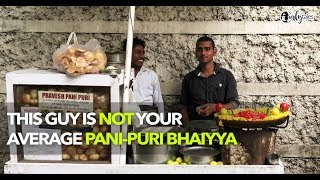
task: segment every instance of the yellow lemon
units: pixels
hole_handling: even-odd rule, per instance
[[[179,165],[187,165],[187,163],[183,162]]]
[[[241,117],[234,117],[233,120],[237,121],[241,119]]]
[[[219,161],[218,160],[217,165],[223,165],[223,162]]]
[[[271,112],[272,115],[276,115],[280,114],[280,110],[277,108],[273,108]]]
[[[180,157],[177,157],[176,159],[176,163],[177,161],[180,165],[183,161],[184,160]]]
[[[174,161],[170,160],[166,163],[169,165],[173,165]]]
[[[228,115],[229,114],[227,109],[226,108],[222,108],[220,112],[222,115]]]
[[[218,165],[216,161],[211,161],[210,164],[211,165],[213,166]]]
[[[179,162],[175,161],[171,164],[175,165],[179,165]]]

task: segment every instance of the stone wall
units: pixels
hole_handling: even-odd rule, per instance
[[[229,20],[240,21],[246,21],[250,20],[257,21],[279,21],[280,14],[284,11],[291,11],[293,12],[298,11],[311,14],[319,15],[320,7],[314,6],[237,6],[160,6],[136,6],[136,20],[141,21],[209,21],[214,20],[225,21]],[[48,7],[38,6],[21,6],[17,7],[11,6],[1,6],[0,19],[18,19],[23,20],[27,19],[31,20],[94,20],[117,21],[128,20],[128,7],[126,6],[119,7],[115,6],[108,7],[104,6],[58,6],[56,7],[52,6]]]
[[[9,148],[5,143],[7,140],[9,136],[8,135],[8,125],[6,117],[5,94],[0,94],[0,117],[1,121],[0,126],[0,163],[0,173],[3,173],[3,167],[5,162],[9,160]]]
[[[226,34],[208,35],[214,39],[218,49],[217,62],[221,63],[223,67],[233,72],[238,83],[261,83],[300,84],[307,83],[320,84],[320,34]],[[316,15],[320,18],[320,7],[231,7],[173,7],[145,7],[136,7],[136,21],[226,21],[249,21],[266,22],[279,21],[280,14],[284,11],[293,12],[297,11]],[[4,32],[0,31],[0,85],[4,85],[6,72],[37,66],[45,67],[52,66],[52,54],[59,46],[67,41],[69,32],[30,32],[14,31]],[[174,85],[179,87],[183,76],[194,68],[197,64],[194,54],[195,42],[202,34],[142,34],[135,34],[146,41],[146,66],[156,71],[162,83],[178,82]],[[286,145],[302,145],[306,149],[315,147],[319,149],[320,121],[320,96],[308,95],[284,96],[267,95],[263,96],[240,95],[240,101],[246,103],[256,103],[271,106],[279,102],[285,101],[292,104],[292,117],[288,128],[278,130],[277,146]],[[28,20],[115,21],[128,21],[128,7],[31,7],[8,7],[0,6],[0,19],[7,20]],[[310,157],[303,154],[284,158],[286,173],[319,173],[319,153]],[[126,38],[126,34],[120,33],[78,33],[77,36],[80,43],[86,42],[92,38],[98,39],[106,52],[120,51],[121,47],[121,41]],[[0,112],[0,119],[4,122],[0,124],[0,136],[3,143],[7,138],[7,128],[5,103],[5,91],[0,96],[1,103]],[[164,96],[166,111],[176,111],[175,107],[180,96],[167,94]],[[8,160],[7,147],[1,143],[0,170],[3,171],[3,163]]]

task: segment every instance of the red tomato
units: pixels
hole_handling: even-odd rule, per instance
[[[289,110],[289,106],[288,103],[281,103],[280,106],[280,110],[284,112],[288,111]]]
[[[266,116],[266,114],[264,113],[257,112],[248,110],[246,111],[241,111],[233,116],[236,117],[242,117],[247,119],[260,120],[264,119]]]
[[[217,103],[216,106],[216,112],[220,112],[221,110],[223,105],[221,104],[223,103]]]

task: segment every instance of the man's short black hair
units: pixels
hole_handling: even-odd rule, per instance
[[[133,48],[138,45],[144,46],[142,47],[145,48],[145,41],[141,39],[135,37],[134,39],[133,37],[133,47],[132,45]],[[126,38],[123,42],[122,50],[125,51],[126,51],[126,46],[127,40]]]
[[[196,43],[201,42],[210,41],[212,44],[213,48],[215,48],[215,44],[212,38],[211,38],[207,36],[203,36],[199,38]]]

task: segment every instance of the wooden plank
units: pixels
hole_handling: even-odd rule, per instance
[[[296,84],[274,83],[239,83],[237,84],[238,88],[238,94],[241,95],[270,95],[289,96],[300,95],[315,96],[319,96],[320,94],[320,85],[319,83],[315,84]],[[161,88],[163,95],[180,95],[181,87],[181,82],[164,82],[166,83],[161,83]]]
[[[125,33],[126,31],[126,22],[122,21],[70,21],[72,20],[66,21],[58,21],[38,20],[28,20],[30,21],[26,21],[26,27],[25,32],[73,32],[71,31],[82,33]]]
[[[320,21],[307,21],[300,24],[295,22],[287,23],[280,21],[201,21],[192,22],[186,21],[159,21],[155,22],[147,21],[135,21],[135,33],[148,34],[320,34]],[[127,33],[127,21],[92,21],[54,20],[2,20],[0,23],[0,32],[10,32],[14,31],[25,32],[50,32],[55,33],[66,32],[70,32],[74,31],[80,33]]]
[[[290,158],[320,158],[320,145],[278,145],[280,146],[276,147],[276,151],[281,157]]]
[[[0,22],[1,27],[0,28],[0,32],[24,32],[25,28],[25,21],[23,20],[2,20],[1,24]]]
[[[279,21],[273,22],[247,21],[209,21],[187,22],[180,22],[169,21],[167,22],[136,22],[135,31],[136,33],[159,34],[312,34],[316,34],[320,32],[320,28],[313,26],[316,25],[320,25],[316,22],[310,22],[303,24],[298,24],[293,23],[289,24]],[[311,29],[304,29],[309,27]]]
[[[304,95],[307,94],[303,91],[298,91],[297,87],[299,85],[297,84],[290,84],[272,83],[238,83],[238,93],[241,95],[284,95],[288,96],[295,95]],[[313,95],[315,94],[311,94],[309,95]],[[308,86],[309,88],[309,85],[305,85]]]
[[[79,23],[79,29],[75,31],[78,31],[90,33],[127,33],[127,22],[121,21],[108,21],[110,22],[104,21],[88,21],[84,23]]]
[[[50,20],[52,21],[44,20],[26,20],[26,25],[24,31],[25,32],[73,32],[71,31],[78,29],[76,28],[78,23],[79,22],[73,21],[68,21],[60,20],[62,21]]]
[[[290,96],[301,95],[312,96],[319,96],[320,94],[320,83],[314,84],[291,84],[271,83],[238,83],[238,91],[239,95],[267,95]],[[181,82],[162,82],[163,83],[160,83],[163,96],[164,95],[180,95],[181,91]],[[0,81],[0,94],[5,94],[5,81],[1,80]]]
[[[6,85],[4,80],[0,79],[0,94],[2,94],[6,93]]]

